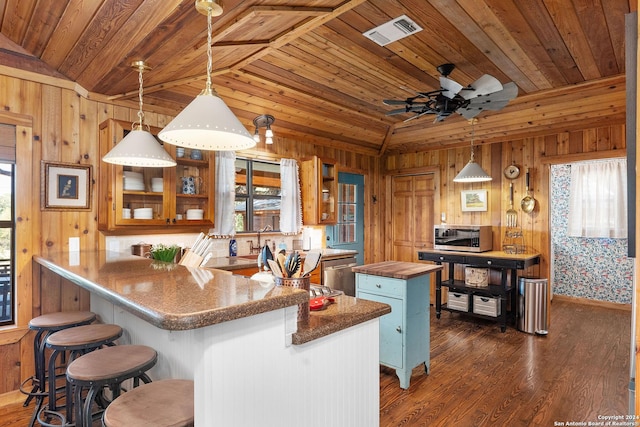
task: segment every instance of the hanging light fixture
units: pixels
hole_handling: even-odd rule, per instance
[[[154,136],[149,132],[149,126],[145,131],[143,107],[143,72],[150,69],[143,61],[134,61],[131,65],[131,67],[138,70],[139,76],[139,110],[137,114],[139,122],[132,124],[132,130],[114,147],[101,159],[105,162],[115,164],[128,166],[151,167],[166,167],[177,166],[175,161],[158,142]]]
[[[222,12],[222,7],[216,0],[196,0],[195,5],[198,12],[207,15],[208,24],[207,31],[207,77],[205,89],[161,131],[158,136],[161,140],[171,144],[183,147],[205,150],[224,151],[242,150],[254,147],[256,144],[251,135],[220,97],[216,93],[211,84],[212,60],[212,16],[219,16]]]
[[[259,128],[264,127],[266,128],[265,135],[265,143],[268,145],[273,144],[273,138],[274,134],[270,126],[275,122],[275,118],[271,115],[266,114],[264,115],[260,115],[253,119],[255,130],[253,138],[256,143],[260,142]]]
[[[491,181],[492,177],[485,172],[474,160],[474,148],[473,144],[474,140],[474,126],[477,120],[477,119],[468,120],[472,126],[471,149],[470,160],[460,172],[453,180],[454,182],[467,183],[482,182]]]

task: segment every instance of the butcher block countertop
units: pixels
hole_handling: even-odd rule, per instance
[[[352,270],[356,273],[360,273],[385,277],[407,280],[418,276],[432,273],[442,269],[442,265],[431,265],[422,263],[418,263],[397,261],[385,261],[377,263],[353,267]]]

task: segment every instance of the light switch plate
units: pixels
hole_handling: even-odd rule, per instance
[[[79,237],[70,237],[69,240],[69,251],[72,252],[78,252],[80,249],[80,241]]]

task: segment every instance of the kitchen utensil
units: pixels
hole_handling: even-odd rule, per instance
[[[316,251],[310,251],[306,256],[303,264],[302,277],[310,275],[311,272],[316,269],[320,261],[321,257],[321,253]]]
[[[262,269],[263,266],[265,269],[269,268],[268,260],[273,260],[273,254],[271,250],[268,245],[264,245],[262,248],[258,257],[258,269]]]
[[[526,213],[530,213],[534,210],[535,206],[535,199],[529,194],[530,174],[529,169],[527,169],[525,177],[526,183],[526,195],[521,201],[521,209]]]
[[[300,267],[300,257],[298,252],[294,251],[287,256],[285,260],[285,269],[286,277],[293,278],[296,273]]]
[[[271,259],[267,261],[271,271],[276,277],[283,278],[283,274],[277,262],[277,261]]]
[[[513,208],[513,184],[511,181],[510,186],[510,208],[507,210],[506,215],[506,226],[510,228],[518,227],[517,226],[517,219],[518,215],[517,211]]]
[[[286,259],[285,254],[287,252],[283,251],[280,251],[278,254],[276,259],[281,271],[284,277],[285,271],[285,263]]]

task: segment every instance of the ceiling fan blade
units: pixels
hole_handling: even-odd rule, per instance
[[[397,100],[385,99],[384,101],[383,99],[383,104],[391,106],[398,105],[403,105],[407,104],[407,100]]]
[[[463,87],[462,85],[446,77],[440,76],[440,85],[442,90],[441,94],[447,97],[447,98],[452,99],[458,94]]]
[[[423,116],[423,115],[436,113],[435,112],[435,111],[431,109],[427,109],[429,110],[424,111],[409,118],[403,121],[405,123],[411,120],[416,119]]]
[[[510,82],[503,85],[503,90],[493,93],[489,95],[493,101],[509,101],[516,98],[518,94],[518,87],[514,82]]]
[[[461,96],[465,99],[470,99],[479,96],[486,95],[503,90],[503,87],[499,80],[492,76],[487,74],[484,74],[467,88],[465,88],[466,90],[461,91]]]
[[[422,105],[420,106],[412,106],[410,107],[408,106],[404,108],[400,109],[395,109],[390,111],[385,114],[387,115],[394,115],[413,112],[419,113],[423,111],[425,107]]]
[[[482,112],[484,108],[478,107],[472,107],[468,106],[468,107],[461,108],[457,110],[458,113],[468,120],[472,119]]]

